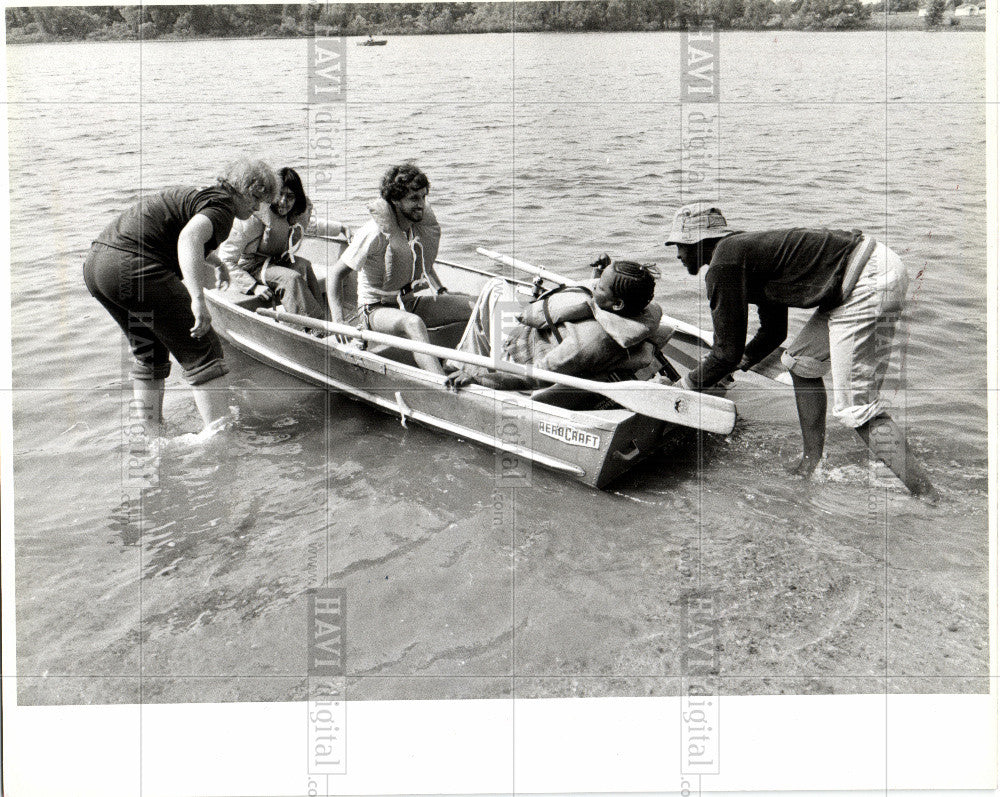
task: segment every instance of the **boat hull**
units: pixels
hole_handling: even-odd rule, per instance
[[[374,351],[361,350],[350,344],[337,344],[333,338],[321,339],[253,313],[252,302],[234,302],[227,292],[208,291],[214,326],[224,339],[253,358],[317,386],[336,391],[398,416],[403,423],[415,422],[481,444],[500,452],[496,460],[498,478],[512,486],[527,484],[533,464],[560,472],[592,487],[601,488],[658,449],[669,424],[620,409],[577,411],[549,404],[517,391],[496,391],[473,384],[456,393],[446,389],[443,378]]]
[[[673,425],[616,407],[602,408],[601,397],[558,387],[528,393],[516,391],[497,391],[473,384],[457,392],[446,389],[444,377],[418,369],[408,353],[379,347],[360,349],[353,343],[341,344],[332,337],[320,339],[292,326],[255,313],[263,304],[259,299],[231,291],[206,290],[215,327],[227,342],[255,359],[318,386],[341,393],[399,417],[405,426],[412,421],[497,450],[497,476],[504,485],[527,485],[534,464],[559,472],[592,487],[602,488],[659,449]],[[324,264],[335,262],[343,245],[328,239],[307,238],[299,253],[318,266],[317,273],[324,274]],[[482,279],[441,265],[437,268],[447,285],[474,293]],[[461,329],[431,330],[433,343],[454,347]],[[698,355],[689,347],[677,351],[691,357]]]

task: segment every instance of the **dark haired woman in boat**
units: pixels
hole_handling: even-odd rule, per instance
[[[327,317],[321,290],[309,261],[295,255],[312,212],[312,205],[305,193],[299,174],[291,167],[284,167],[278,172],[281,185],[277,198],[274,202],[257,210],[246,219],[236,221],[228,238],[219,249],[219,256],[229,268],[233,287],[245,293],[257,295],[267,300],[277,297],[287,312],[322,319]]]
[[[261,202],[272,203],[279,187],[277,177],[268,165],[260,161],[239,160],[228,168],[211,187],[172,187],[144,197],[105,228],[93,244],[84,265],[85,286],[117,322],[129,341],[134,359],[132,370],[134,407],[152,432],[161,424],[165,378],[170,374],[170,355],[182,366],[184,380],[190,385],[207,434],[222,427],[228,417],[228,387],[221,343],[213,328],[202,285],[210,264],[215,269],[216,285],[225,286],[230,281],[227,268],[214,252],[229,234],[235,218],[247,219]]]

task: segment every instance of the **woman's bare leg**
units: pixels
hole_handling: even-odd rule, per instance
[[[195,402],[204,424],[205,432],[229,418],[229,376],[222,376],[208,382],[192,386]]]
[[[133,383],[133,402],[130,414],[145,426],[147,434],[151,436],[156,436],[163,421],[164,379],[144,380],[135,379]]]

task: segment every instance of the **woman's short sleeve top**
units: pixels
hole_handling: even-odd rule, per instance
[[[235,208],[229,192],[217,186],[205,188],[168,188],[143,198],[107,226],[96,240],[109,246],[136,255],[133,262],[136,275],[153,273],[165,269],[181,277],[177,248],[180,232],[194,216],[200,213],[208,217],[212,224],[212,235],[205,245],[205,256],[215,250],[228,235],[235,219]]]

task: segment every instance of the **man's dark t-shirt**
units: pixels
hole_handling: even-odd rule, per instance
[[[212,236],[205,245],[206,256],[217,248],[229,235],[235,216],[235,210],[230,193],[217,186],[205,188],[169,188],[143,198],[106,227],[96,241],[137,256],[128,260],[132,277],[152,276],[167,271],[182,278],[177,250],[178,241],[181,230],[196,214],[201,213],[209,218],[213,227]]]
[[[705,279],[714,330],[714,344],[711,352],[688,377],[696,388],[710,386],[736,369],[745,354],[748,365],[756,364],[782,343],[787,335],[787,307],[831,309],[841,302],[841,285],[849,257],[862,238],[860,231],[795,228],[752,233],[736,233],[720,240],[716,246]],[[760,328],[752,340],[746,343],[749,303],[758,306]]]

